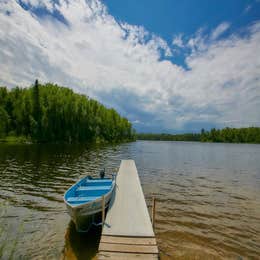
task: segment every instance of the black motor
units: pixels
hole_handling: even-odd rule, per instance
[[[101,170],[100,173],[100,177],[102,180],[105,176],[105,168]]]

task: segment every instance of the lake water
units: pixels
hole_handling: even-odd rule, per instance
[[[260,258],[260,145],[242,144],[220,144],[181,142],[166,142],[138,141],[131,143],[101,147],[82,145],[12,145],[0,144],[0,259],[92,259],[96,256],[100,235],[100,229],[94,229],[88,234],[78,234],[66,211],[63,201],[63,195],[67,188],[80,178],[86,175],[97,176],[100,168],[106,167],[108,172],[112,172],[120,163],[120,159],[134,159],[136,163],[146,199],[149,206],[153,195],[157,198],[156,227],[155,231],[159,247],[161,259],[195,259],[208,258],[215,259],[224,258],[245,259]]]

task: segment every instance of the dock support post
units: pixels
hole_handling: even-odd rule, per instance
[[[155,211],[156,201],[154,196],[152,199],[152,225],[154,228],[155,224]]]
[[[102,199],[102,227],[104,225],[105,221],[105,197],[103,194]]]

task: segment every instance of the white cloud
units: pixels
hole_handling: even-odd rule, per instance
[[[212,40],[215,40],[220,36],[227,30],[229,29],[230,25],[229,23],[225,22],[223,23],[222,23],[212,32],[211,37]]]
[[[45,8],[50,11],[53,11],[53,9],[55,5],[55,3],[53,1],[49,0],[21,0],[21,2],[32,7],[37,8],[42,7],[40,8]]]
[[[64,24],[50,15],[40,18],[31,12],[25,10],[14,0],[0,2],[0,83],[12,86],[16,85],[29,86],[37,77],[42,81],[50,81],[68,86],[79,92],[84,93],[102,100],[129,115],[133,122],[143,125],[154,125],[160,123],[162,128],[175,129],[181,129],[189,122],[213,122],[219,125],[225,125],[238,126],[251,124],[260,126],[260,115],[258,111],[260,104],[259,94],[260,82],[259,76],[260,66],[260,22],[249,28],[249,37],[243,38],[233,35],[224,40],[216,40],[230,25],[226,23],[222,24],[215,29],[212,34],[206,37],[203,30],[199,31],[184,44],[182,35],[172,40],[174,45],[191,48],[191,53],[186,59],[189,70],[187,71],[167,60],[163,60],[162,56],[172,56],[172,50],[163,39],[147,31],[143,27],[120,23],[108,14],[105,6],[100,2],[96,0],[87,1],[83,0],[59,1],[58,5],[50,1],[30,0],[25,0],[36,8],[45,4],[49,11],[57,10],[67,22],[68,26]],[[120,93],[119,99],[113,98],[114,93]],[[104,98],[104,92],[111,99]],[[146,118],[152,115],[153,120]],[[123,98],[124,93],[128,96]]]
[[[183,39],[182,38],[182,34],[178,34],[180,35],[175,36],[172,41],[172,44],[180,48],[183,48],[184,46]]]

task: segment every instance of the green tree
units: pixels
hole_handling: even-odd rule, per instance
[[[38,79],[36,79],[33,89],[33,117],[36,123],[36,125],[34,129],[33,130],[33,134],[36,139],[40,140],[42,136],[42,130],[41,119],[42,119],[40,101],[40,95]]]

